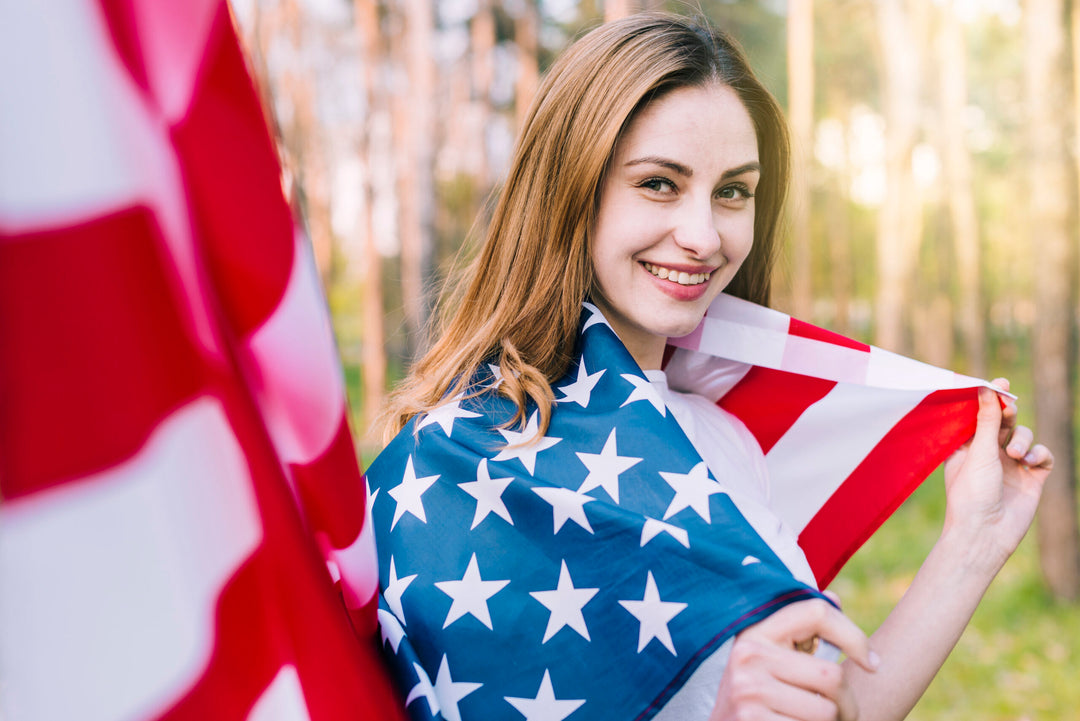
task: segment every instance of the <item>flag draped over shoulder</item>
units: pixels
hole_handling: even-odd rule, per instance
[[[402,714],[377,650],[375,557],[363,483],[346,420],[345,395],[328,319],[307,241],[294,224],[280,185],[276,156],[224,1],[63,0],[49,3],[4,3],[0,12],[0,435],[0,705],[4,719],[394,719]]]
[[[765,452],[775,513],[799,535],[799,541],[822,589],[830,582],[846,561],[946,457],[973,435],[978,403],[976,389],[987,382],[928,365],[845,337],[763,307],[721,293],[693,334],[670,340],[666,367],[671,386],[703,395],[744,422]]]
[[[566,377],[554,384],[556,403],[548,430],[540,437],[534,409],[523,429],[505,425],[515,408],[489,389],[500,383],[498,368],[488,367],[467,393],[410,422],[369,469],[382,589],[379,614],[387,655],[398,672],[412,719],[643,719],[653,717],[725,639],[788,603],[818,595],[799,581],[749,526],[654,389],[594,306],[586,304],[576,359]],[[772,496],[782,520],[796,531],[819,580],[825,584],[855,549],[944,457],[973,432],[979,382],[858,344],[752,304],[722,295],[695,334],[673,340],[665,370],[671,387],[703,394],[742,419],[766,453]]]

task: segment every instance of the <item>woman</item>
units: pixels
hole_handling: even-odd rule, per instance
[[[983,388],[975,437],[946,464],[948,504],[944,531],[903,600],[870,640],[818,591],[793,533],[772,513],[760,448],[743,426],[708,401],[668,389],[662,367],[666,339],[691,333],[721,290],[764,305],[788,176],[788,146],[781,111],[728,38],[678,17],[646,13],[601,27],[579,40],[552,66],[534,102],[484,243],[439,339],[398,390],[388,410],[390,445],[369,470],[383,593],[380,614],[411,714],[457,718],[695,718],[900,719],[911,709],[955,643],[986,588],[1028,528],[1053,456],[1015,421],[1015,406]],[[849,658],[836,665],[837,648]]]

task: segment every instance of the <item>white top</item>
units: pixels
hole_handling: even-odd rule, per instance
[[[645,370],[645,374],[712,473],[747,521],[799,580],[816,588],[816,582],[805,555],[797,543],[797,534],[780,520],[771,509],[769,479],[764,455],[757,441],[741,421],[702,396],[669,389],[666,374],[660,370]],[[734,639],[729,639],[701,664],[684,685],[654,718],[658,721],[707,719],[714,705],[721,677],[726,666]]]

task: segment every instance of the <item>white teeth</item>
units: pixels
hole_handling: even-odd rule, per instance
[[[681,285],[696,285],[709,280],[711,276],[710,272],[702,273],[690,274],[654,265],[650,263],[644,263],[644,267],[652,274],[662,279],[666,279]]]

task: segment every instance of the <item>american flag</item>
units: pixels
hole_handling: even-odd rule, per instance
[[[377,647],[376,564],[363,483],[346,420],[345,394],[327,314],[306,239],[290,215],[272,142],[224,1],[58,0],[0,4],[0,459],[0,713],[6,721],[148,719],[387,719],[404,717]]]
[[[523,429],[504,425],[513,415],[512,403],[490,392],[467,393],[412,421],[369,468],[382,588],[379,614],[386,651],[398,674],[412,719],[565,719],[651,718],[711,653],[739,630],[792,601],[818,594],[797,581],[747,524],[597,309],[586,303],[576,363],[555,387],[556,405],[548,431],[540,436],[534,410]],[[744,301],[721,295],[693,335],[673,340],[666,367],[671,387],[696,390],[743,419],[764,449],[778,514],[798,534],[822,588],[855,550],[939,462],[973,432],[978,381],[874,349]],[[498,368],[489,367],[474,381],[475,392],[500,383]]]

